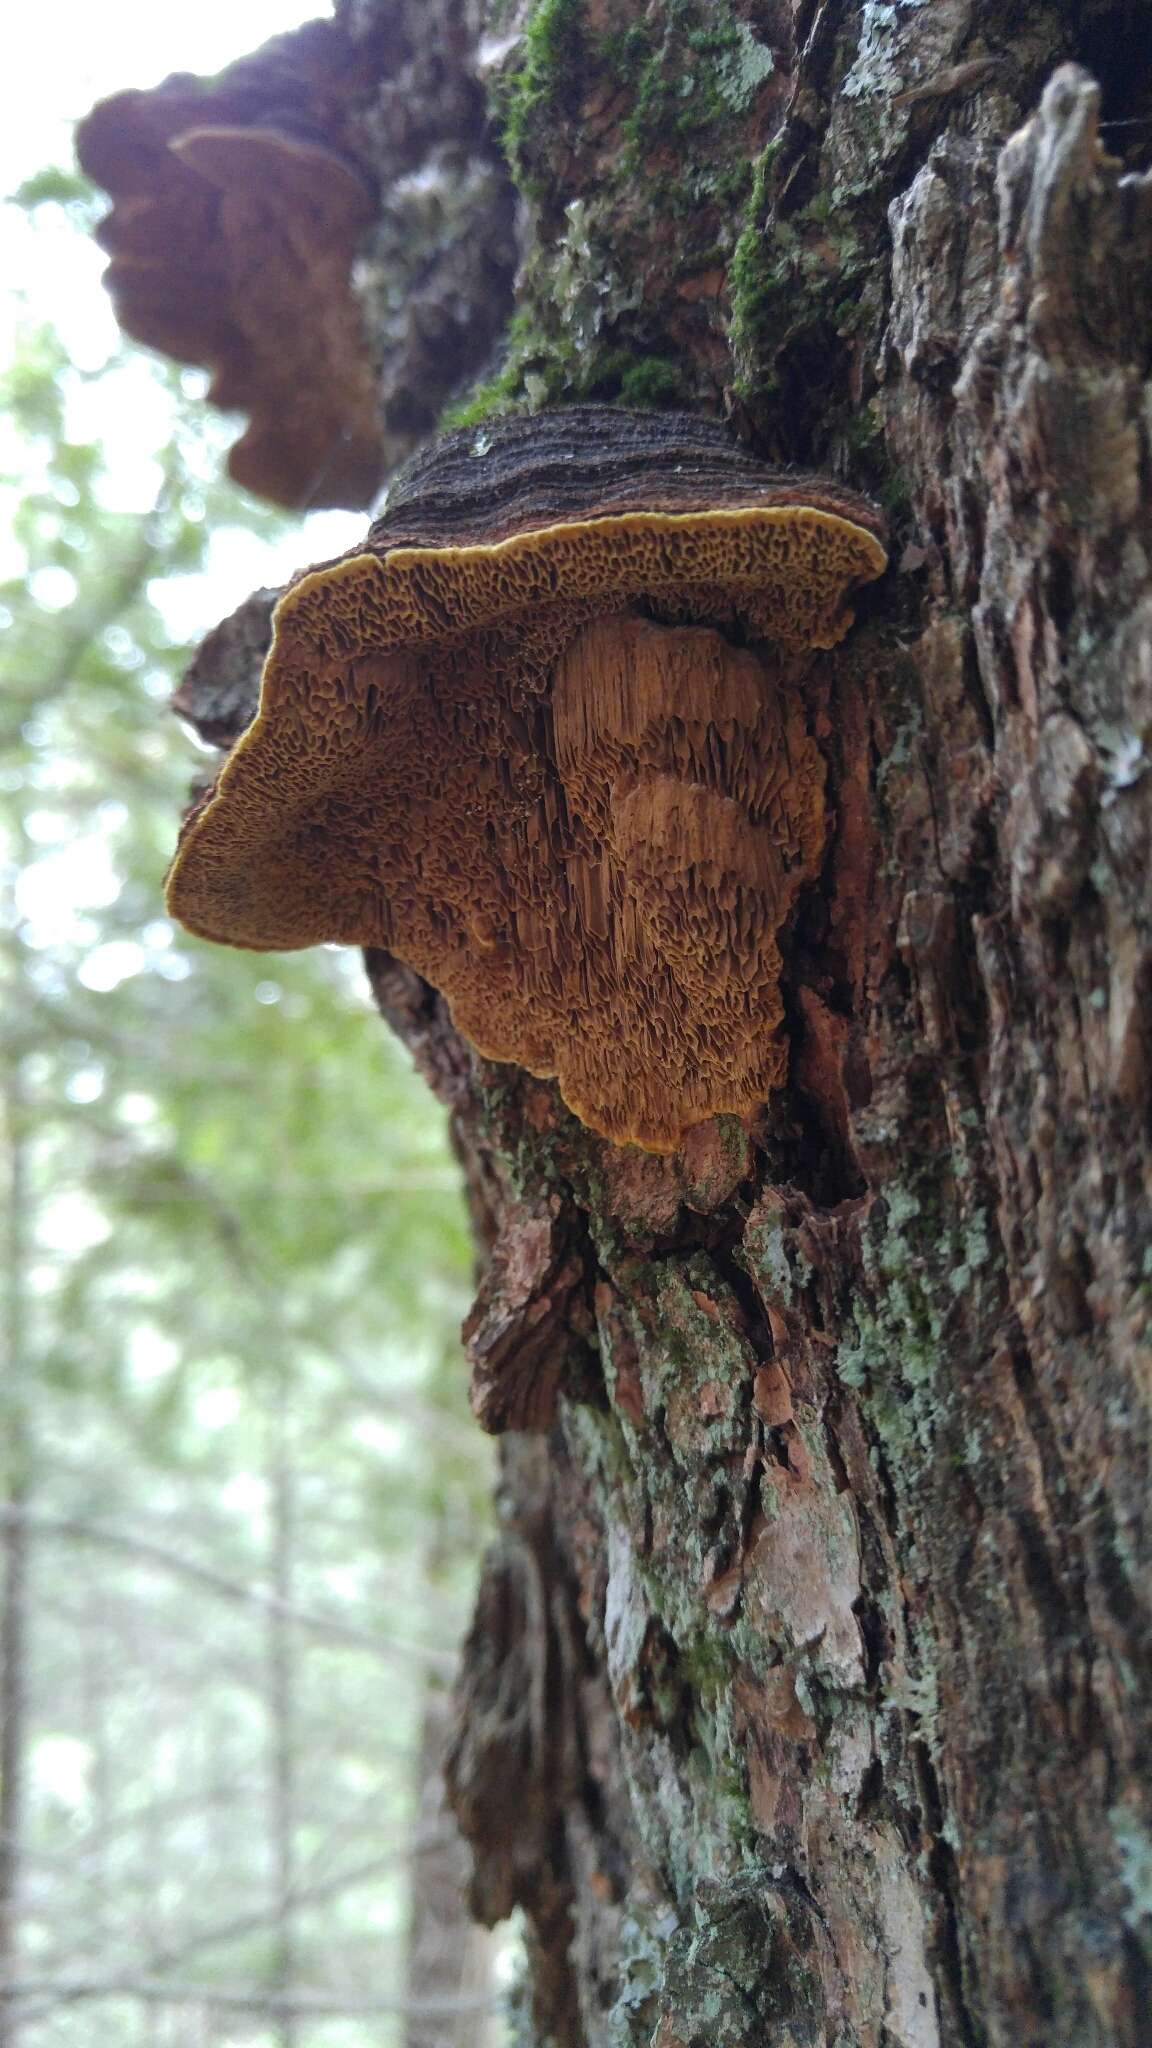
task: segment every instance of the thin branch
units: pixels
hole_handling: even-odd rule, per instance
[[[443,1847],[449,1830],[442,1829],[434,1836],[416,1837],[409,1847],[393,1855],[377,1856],[309,1885],[296,1883],[287,1895],[294,1907],[300,1908],[319,1904],[353,1890],[388,1872],[411,1866],[418,1858],[429,1855]],[[281,1902],[277,1900],[274,1904],[236,1919],[201,1929],[178,1947],[159,1952],[149,1958],[149,1969],[154,1972],[162,1972],[181,1965],[196,1953],[244,1938],[267,1927],[279,1911]]]
[[[116,623],[142,593],[150,577],[155,574],[162,550],[164,521],[173,507],[178,489],[178,477],[173,467],[166,469],[156,499],[140,523],[118,564],[104,568],[98,587],[87,599],[79,597],[61,616],[51,663],[38,663],[34,687],[25,693],[13,692],[18,710],[39,709],[75,686],[77,672],[88,650],[110,626]]]
[[[261,1991],[221,1990],[213,1987],[128,1976],[114,1981],[73,1978],[26,1978],[0,1989],[0,2005],[49,1996],[53,2002],[68,2003],[122,1997],[152,2004],[184,2004],[261,2014],[288,2013],[317,2016],[345,2016],[397,2014],[437,2017],[495,2014],[498,2009],[490,1999],[449,1998],[424,2000],[349,1998],[323,1992],[296,1991],[290,1994],[269,1994]]]
[[[295,1907],[309,1907],[340,1896],[388,1872],[411,1865],[421,1857],[438,1852],[444,1846],[445,1828],[418,1833],[404,1851],[388,1856],[377,1856],[309,1884],[297,1884],[291,1895]],[[143,1960],[150,1981],[159,1979],[161,1973],[184,1966],[199,1954],[258,1933],[269,1925],[279,1910],[280,1902],[231,1920],[200,1929],[185,1942],[153,1953]],[[59,2005],[97,1997],[96,1978],[82,1978],[79,1992],[65,1991],[55,1979],[37,2001],[33,1992],[28,1994],[32,2003],[20,2013],[24,2023],[34,2023]],[[106,1981],[111,1996],[122,1980],[117,1970]]]
[[[122,1552],[142,1562],[193,1581],[222,1598],[280,1615],[313,1633],[388,1661],[397,1658],[414,1661],[443,1678],[453,1678],[458,1664],[455,1654],[396,1637],[372,1635],[338,1619],[292,1606],[273,1593],[236,1580],[208,1566],[184,1557],[155,1540],[110,1529],[97,1523],[9,1504],[0,1506],[0,1529],[19,1525],[34,1533],[96,1544]]]

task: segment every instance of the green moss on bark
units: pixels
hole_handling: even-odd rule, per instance
[[[686,404],[691,394],[682,368],[669,353],[645,350],[635,322],[640,311],[637,285],[615,266],[610,245],[599,236],[596,210],[576,200],[566,209],[564,232],[550,250],[533,252],[521,283],[522,300],[507,329],[505,359],[498,373],[445,413],[442,427],[473,426],[493,415],[565,402],[596,401],[654,407]],[[631,348],[620,341],[625,324],[631,326],[636,340]]]
[[[823,190],[785,221],[774,217],[771,204],[772,179],[778,147],[772,142],[757,159],[728,275],[729,337],[736,368],[735,387],[747,399],[763,399],[779,387],[779,359],[785,354],[820,366],[812,381],[827,382],[829,367],[843,362],[846,344],[866,326],[879,304],[875,259],[856,230],[841,217]],[[838,392],[837,402],[843,410],[846,396]]]
[[[732,251],[733,218],[746,196],[751,175],[743,124],[774,67],[773,55],[728,1],[670,0],[621,31],[593,32],[584,0],[539,0],[529,17],[516,60],[494,87],[493,110],[514,181],[534,212],[540,233],[518,283],[519,308],[507,332],[505,359],[498,373],[449,410],[443,425],[475,425],[492,414],[581,399],[651,406],[691,405],[699,389],[668,343],[665,308],[651,303],[643,282],[664,269],[668,283],[726,263]],[[557,190],[571,158],[589,148],[583,110],[606,93],[626,96],[618,149],[596,165],[596,182],[554,214]],[[667,263],[671,236],[680,260]],[[654,271],[652,250],[660,243],[660,265]]]
[[[703,5],[700,0],[667,0],[662,12],[599,39],[598,54],[613,74],[632,91],[632,110],[621,125],[626,144],[619,168],[623,177],[634,176],[648,153],[695,142],[747,111],[759,88],[775,69],[773,55],[729,5]]]
[[[496,111],[505,151],[523,190],[538,184],[530,162],[533,148],[550,126],[573,111],[583,70],[585,0],[539,0],[526,25],[521,62],[499,85]]]

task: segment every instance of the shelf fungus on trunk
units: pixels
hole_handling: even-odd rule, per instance
[[[464,430],[430,449],[400,476],[363,550],[303,575],[279,601],[257,717],[186,824],[169,880],[169,908],[195,934],[263,951],[337,941],[388,948],[445,993],[458,1026],[484,1054],[557,1079],[565,1101],[584,1122],[613,1140],[672,1151],[688,1128],[719,1112],[748,1113],[785,1077],[780,941],[802,887],[820,872],[826,837],[824,762],[807,723],[804,651],[834,646],[850,624],[849,593],[885,568],[884,523],[875,506],[828,480],[766,468],[711,423],[686,416],[576,407]]]

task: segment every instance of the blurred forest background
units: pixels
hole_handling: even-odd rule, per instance
[[[34,291],[11,307],[0,430],[0,588],[4,1206],[3,1500],[0,1504],[3,1781],[0,1802],[1,2048],[381,2048],[503,2039],[482,2009],[490,1956],[478,1952],[464,2011],[413,2018],[406,1941],[423,1865],[445,1842],[425,1768],[484,1542],[489,1446],[467,1417],[457,1335],[468,1283],[466,1223],[441,1113],[370,1009],[356,957],[328,950],[264,962],[191,942],[162,916],[160,884],[189,785],[204,764],[165,707],[194,641],[252,586],[346,543],[310,537],[219,480],[231,427],[204,414],[201,381],[106,338],[82,352],[37,310]],[[6,214],[11,232],[92,280],[100,262],[88,238],[100,206],[69,171],[27,179]]]

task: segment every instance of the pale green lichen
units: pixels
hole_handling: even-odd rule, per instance
[[[797,1245],[794,1232],[787,1229],[783,1212],[755,1213],[750,1217],[737,1258],[754,1281],[763,1299],[777,1299],[786,1304],[798,1298],[803,1292],[812,1277],[811,1263]]]
[[[658,1996],[662,1982],[667,1945],[680,1923],[677,1914],[669,1908],[655,1903],[646,1913],[632,1901],[620,1922],[617,1932],[617,1985],[612,2009],[607,2019],[606,2048],[647,2048],[659,2016]]]
[[[940,1423],[951,1404],[951,1387],[941,1375],[943,1343],[948,1320],[961,1301],[978,1295],[992,1255],[987,1215],[975,1202],[965,1214],[934,1179],[932,1169],[925,1169],[917,1184],[893,1187],[864,1234],[863,1262],[868,1294],[853,1305],[855,1336],[841,1340],[837,1370],[844,1384],[863,1391],[865,1409],[897,1471],[917,1470],[930,1459]]]
[[[855,60],[840,86],[840,97],[849,100],[878,97],[881,93],[891,97],[904,81],[894,69],[899,57],[899,32],[901,7],[886,0],[864,0],[860,13]]]
[[[1119,1857],[1121,1880],[1128,1896],[1123,1916],[1127,1925],[1147,1942],[1152,1934],[1152,1837],[1135,1813],[1128,1806],[1116,1805],[1109,1810],[1108,1819]]]
[[[935,1725],[940,1709],[938,1676],[933,1670],[917,1675],[907,1674],[902,1680],[890,1688],[882,1704],[883,1712],[903,1712],[913,1715],[928,1729]]]
[[[616,337],[637,316],[643,300],[640,279],[626,276],[613,264],[608,240],[600,233],[598,208],[579,198],[565,207],[563,232],[549,251],[536,250],[527,265],[520,285],[525,300],[511,320],[505,339],[505,360],[498,375],[444,414],[443,428],[474,425],[491,416],[516,411],[535,411],[547,404],[599,399],[649,407],[684,401],[687,394],[682,368],[673,359],[621,347]]]

